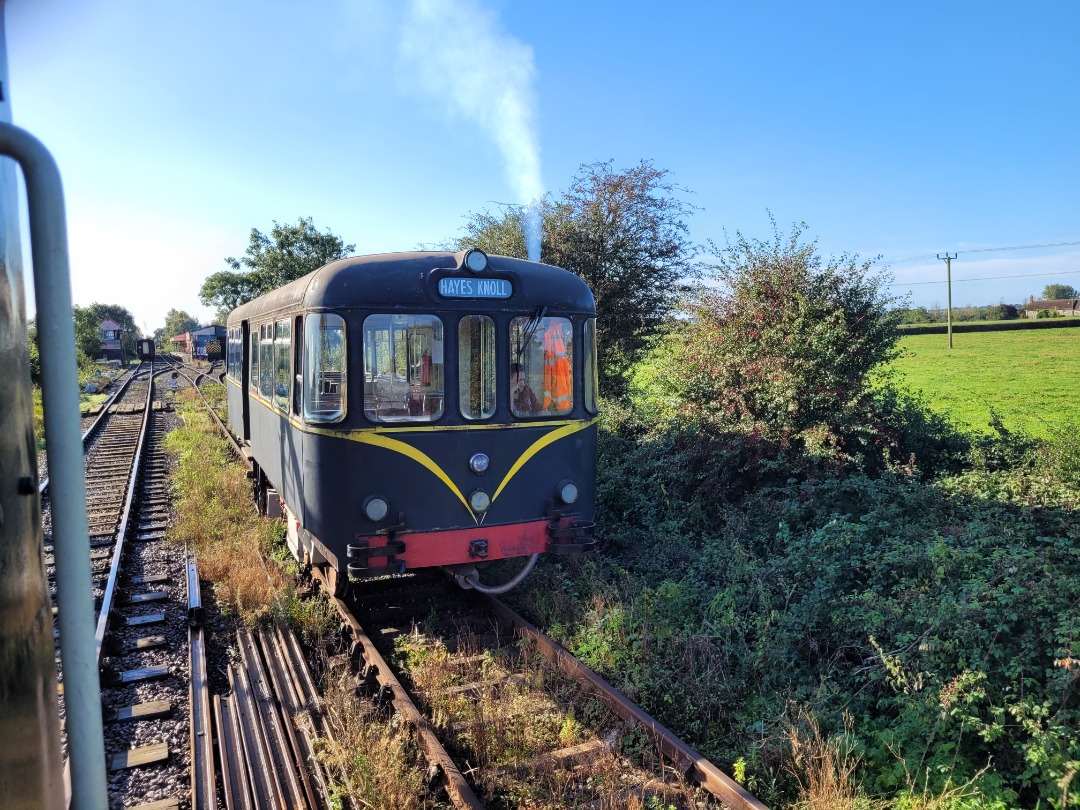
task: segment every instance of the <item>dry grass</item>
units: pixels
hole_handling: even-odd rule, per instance
[[[851,719],[846,716],[844,732],[833,736],[824,736],[815,718],[800,708],[788,732],[792,760],[787,768],[798,780],[800,791],[797,807],[803,810],[860,810],[874,806],[865,797],[861,796],[855,774],[860,759],[854,750],[855,742]]]
[[[258,516],[254,511],[250,484],[242,467],[231,459],[227,445],[199,404],[193,404],[196,394],[187,389],[178,393],[178,399],[184,403],[179,412],[184,426],[167,434],[165,448],[177,458],[178,465],[173,477],[176,494],[174,523],[169,532],[170,539],[191,548],[197,556],[201,578],[212,582],[218,602],[250,624],[268,613],[276,606],[292,597],[293,581],[278,565],[264,565],[264,558],[280,540],[281,524]]]
[[[333,733],[332,741],[324,738],[319,741],[318,759],[329,772],[339,774],[340,782],[335,789],[336,798],[347,800],[353,807],[377,810],[412,810],[439,806],[426,792],[424,768],[411,727],[395,716],[388,717],[377,711],[370,700],[358,697],[351,678],[335,678],[326,683],[324,698],[325,717]]]
[[[555,673],[529,642],[520,644],[510,652],[480,652],[476,637],[466,629],[459,634],[452,654],[441,641],[429,639],[416,630],[398,640],[398,653],[404,658],[412,683],[427,707],[433,724],[443,729],[466,765],[463,769],[481,799],[494,807],[553,808],[588,807],[593,809],[695,807],[693,792],[681,785],[665,785],[616,752],[625,729],[616,718],[573,683]],[[553,752],[602,738],[606,744],[569,767],[550,757]]]

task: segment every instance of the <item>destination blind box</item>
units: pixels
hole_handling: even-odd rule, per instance
[[[513,293],[513,285],[509,279],[501,278],[485,278],[454,276],[443,276],[438,279],[437,291],[440,297],[447,298],[497,299],[509,299]]]

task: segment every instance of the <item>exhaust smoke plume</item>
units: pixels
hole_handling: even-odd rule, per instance
[[[500,29],[496,15],[473,0],[409,0],[402,33],[400,57],[406,75],[415,80],[417,89],[432,100],[445,105],[449,113],[464,118],[492,136],[504,159],[506,178],[517,198],[526,204],[526,241],[529,259],[539,260],[541,228],[540,203],[544,191],[541,177],[539,145],[535,126],[536,106],[533,49]]]

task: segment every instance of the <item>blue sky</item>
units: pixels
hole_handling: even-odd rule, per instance
[[[37,135],[55,153],[66,183],[75,303],[114,302],[129,307],[145,330],[157,329],[172,306],[209,319],[196,294],[203,279],[245,250],[249,231],[309,215],[364,253],[416,248],[457,235],[466,214],[500,202],[521,202],[536,189],[563,191],[581,163],[612,159],[618,169],[648,158],[689,191],[691,238],[723,240],[725,229],[768,238],[770,210],[782,228],[803,220],[825,254],[849,251],[890,260],[961,251],[953,267],[953,305],[1022,301],[1051,282],[1080,286],[1080,245],[994,253],[963,253],[992,247],[1080,242],[1080,5],[1072,0],[1029,3],[593,2],[550,0],[319,0],[303,4],[270,0],[147,2],[143,0],[8,0],[6,18],[14,121]],[[892,264],[899,287],[918,305],[945,304],[944,284],[906,284],[944,279],[944,264],[931,258]],[[1025,278],[964,282],[960,279],[1006,275]]]

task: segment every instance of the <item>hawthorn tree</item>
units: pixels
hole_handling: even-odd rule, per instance
[[[246,252],[241,258],[227,257],[225,261],[231,269],[212,274],[204,282],[199,292],[203,305],[217,307],[219,318],[236,307],[319,268],[328,263],[348,256],[356,246],[345,243],[328,229],[325,233],[317,231],[311,217],[299,219],[296,225],[273,223],[269,237],[253,227]]]
[[[670,180],[668,171],[655,168],[650,161],[644,160],[628,169],[616,172],[612,160],[582,165],[567,190],[557,197],[548,196],[539,204],[542,226],[540,260],[574,272],[589,284],[595,296],[598,318],[598,350],[602,389],[606,395],[620,395],[625,389],[626,373],[676,307],[690,280],[699,274],[685,221],[694,208],[677,196],[687,191]],[[451,243],[456,250],[475,246],[494,253],[526,258],[525,224],[529,211],[525,206],[501,205],[497,213],[470,214],[463,235]]]
[[[810,429],[840,435],[864,419],[871,392],[870,373],[894,357],[901,311],[887,292],[888,276],[853,254],[822,260],[815,241],[802,241],[805,224],[795,225],[785,239],[774,226],[774,239],[768,243],[739,234],[722,249],[710,243],[717,260],[714,270],[721,287],[703,292],[691,309],[696,318],[683,329],[669,371],[684,401],[724,424],[740,425],[784,442]]]

